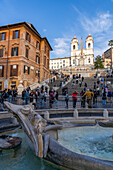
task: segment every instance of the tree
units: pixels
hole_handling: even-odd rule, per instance
[[[112,47],[113,45],[113,40],[110,40],[108,44],[108,45]]]
[[[104,67],[103,62],[103,58],[99,55],[95,58],[95,62],[94,65],[95,69],[99,69],[97,68],[103,69]]]

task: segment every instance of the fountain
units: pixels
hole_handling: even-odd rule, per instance
[[[62,132],[62,126],[61,125],[57,125],[53,124],[51,125],[49,124],[51,123],[44,119],[29,106],[19,106],[11,104],[7,102],[5,102],[5,104],[10,111],[15,115],[21,124],[23,129],[29,140],[31,144],[30,145],[34,152],[36,156],[40,157],[53,162],[61,166],[66,167],[70,169],[76,169],[85,170],[83,169],[105,170],[109,169],[109,170],[113,169],[113,162],[111,161],[99,159],[95,157],[88,156],[84,154],[83,155],[83,151],[80,153],[73,152],[73,149],[71,152],[71,149],[64,146],[64,144],[60,144],[60,138],[59,140],[59,144],[57,140],[58,138],[58,129],[59,131],[60,129],[62,133],[64,130]],[[73,135],[69,137],[71,140]]]

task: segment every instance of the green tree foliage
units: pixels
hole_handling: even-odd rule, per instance
[[[103,69],[104,67],[103,62],[103,58],[99,55],[95,58],[95,62],[94,65],[95,69]]]
[[[109,46],[113,46],[113,40],[110,40],[108,43]]]

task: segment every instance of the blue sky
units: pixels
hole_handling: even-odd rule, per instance
[[[94,52],[95,56],[100,55],[108,48],[108,41],[113,38],[113,0],[31,0],[0,0],[0,25],[10,24],[12,23],[25,21],[33,24],[41,35],[47,37],[53,49],[51,53],[51,58],[70,56],[71,53],[70,48],[70,44],[73,37],[76,36],[80,42],[82,36],[84,43],[84,49],[85,47],[85,40],[89,33],[94,37]]]

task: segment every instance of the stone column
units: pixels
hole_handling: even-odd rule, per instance
[[[78,110],[76,108],[74,111],[74,118],[77,119],[78,119]]]
[[[104,118],[107,119],[108,119],[108,110],[106,109],[104,109],[103,114]]]

